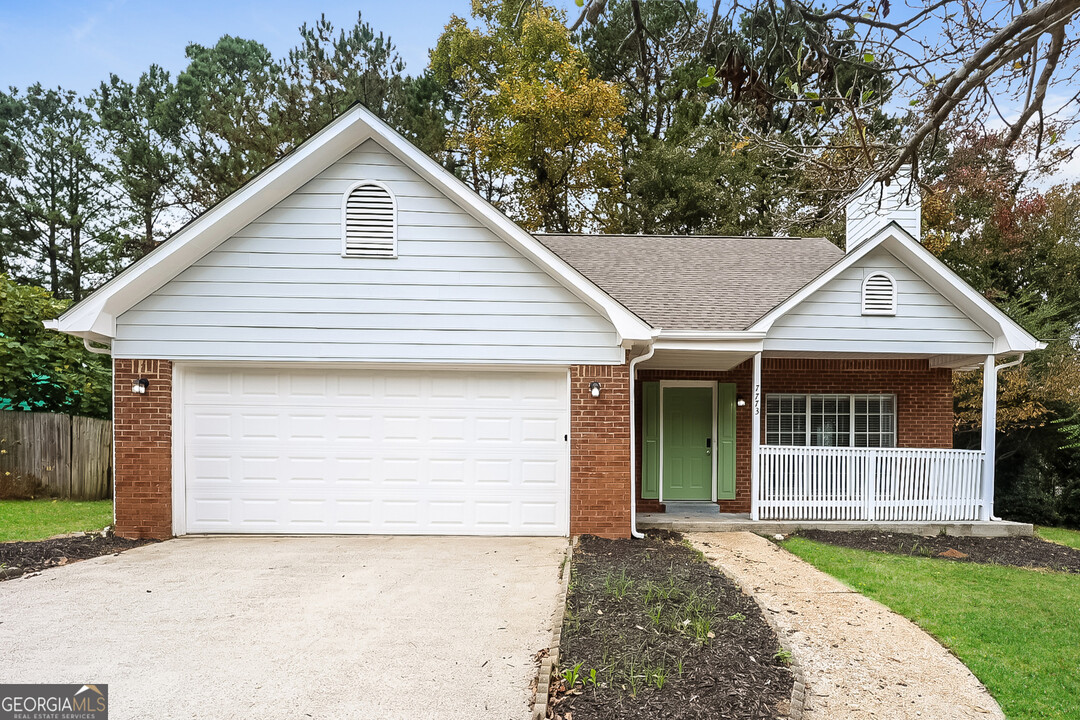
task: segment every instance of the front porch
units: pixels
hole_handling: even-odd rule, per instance
[[[888,533],[904,533],[928,536],[943,534],[956,536],[995,537],[1021,536],[1031,537],[1034,533],[1032,524],[998,520],[988,521],[871,521],[829,520],[750,520],[750,513],[722,513],[717,505],[709,502],[667,503],[665,513],[638,513],[637,525],[640,530],[654,529],[681,532],[739,532],[746,531],[764,535],[782,534],[786,535],[802,530],[850,531],[873,530]]]
[[[892,532],[970,535],[1031,535],[1032,526],[993,519],[993,453],[996,381],[994,356],[984,358],[986,427],[983,450],[952,448],[952,368],[936,366],[930,358],[812,358],[764,357],[758,353],[739,363],[715,370],[672,367],[671,356],[644,363],[638,371],[636,395],[637,527],[688,530],[750,530],[763,533],[788,533],[800,528],[845,530],[873,528]]]

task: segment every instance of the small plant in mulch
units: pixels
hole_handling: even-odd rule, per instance
[[[78,561],[109,554],[117,554],[126,550],[159,541],[146,539],[129,539],[117,537],[110,531],[106,532],[84,533],[36,541],[23,541],[0,543],[0,580],[5,580]]]
[[[614,720],[618,718],[725,718],[754,720],[786,716],[793,682],[788,657],[755,602],[674,533],[656,532],[641,540],[607,540],[585,535],[574,554],[560,652],[560,674],[553,686],[551,717],[563,720]]]
[[[810,540],[837,546],[899,555],[918,556],[961,562],[1003,565],[1024,568],[1033,568],[1080,574],[1080,550],[1046,541],[1036,537],[964,537],[941,535],[926,537],[910,534],[875,531],[838,532],[815,530],[801,530],[798,535]]]

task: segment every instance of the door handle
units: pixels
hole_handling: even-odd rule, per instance
[[[711,454],[711,452],[712,438],[710,437],[706,439],[706,454]]]

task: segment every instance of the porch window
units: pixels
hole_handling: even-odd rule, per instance
[[[896,447],[895,399],[894,395],[828,394],[768,394],[766,398],[766,444],[785,446],[848,447]]]

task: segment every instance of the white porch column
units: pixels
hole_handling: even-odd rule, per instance
[[[994,355],[988,355],[984,362],[982,412],[982,428],[981,447],[985,455],[982,474],[982,505],[980,511],[980,520],[989,521],[993,515],[993,508],[995,477],[996,441],[997,374]]]
[[[755,521],[759,520],[759,510],[758,506],[760,475],[760,444],[762,397],[761,387],[762,377],[762,353],[758,352],[753,356],[752,373],[751,404],[752,409],[751,460],[751,519]]]

